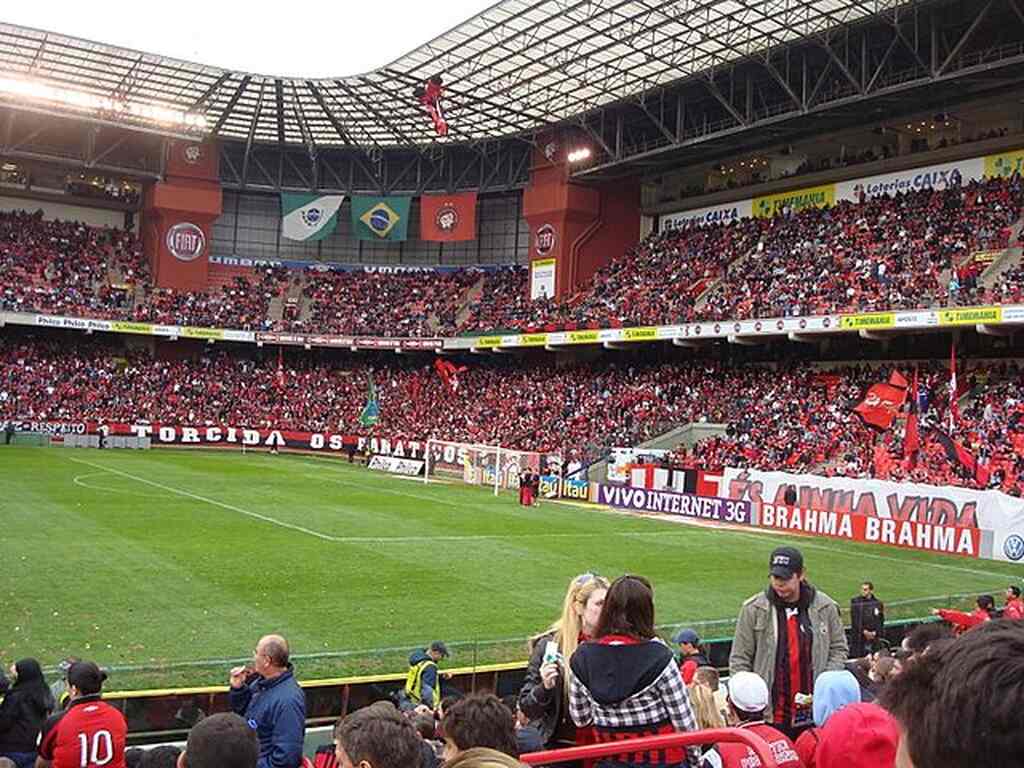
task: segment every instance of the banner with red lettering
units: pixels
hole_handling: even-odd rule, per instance
[[[896,527],[850,521],[854,539],[863,524],[864,535],[877,534],[880,543],[1015,562],[1024,561],[1024,500],[994,490],[978,491],[964,488],[850,478],[726,468],[718,495],[728,498],[750,500],[757,510],[766,504],[775,509],[788,507],[784,501],[786,491],[793,487],[797,496],[796,507],[800,510],[811,510],[894,522]],[[782,524],[778,515],[768,527],[782,527],[815,535],[832,535],[813,524],[808,528],[806,517],[794,524],[791,516]],[[977,547],[973,552],[961,551],[960,529],[978,530]],[[929,536],[937,537],[938,546],[918,546],[920,534],[922,543]],[[951,549],[947,547],[949,530],[957,544]],[[920,533],[919,525],[932,526],[927,535]],[[911,521],[915,526],[899,526],[904,521]]]
[[[448,195],[425,195],[420,198],[420,239],[426,241],[437,241],[448,242],[476,240],[476,214],[477,192]]]

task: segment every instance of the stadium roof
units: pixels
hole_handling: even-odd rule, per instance
[[[412,95],[412,88],[439,73],[446,83],[446,116],[451,127],[447,141],[474,141],[523,134],[654,88],[804,38],[821,35],[914,0],[505,0],[382,68],[362,74],[322,79],[285,78],[219,68],[7,24],[0,24],[0,99],[64,114],[87,113],[116,122],[128,121],[178,132],[212,133],[228,139],[309,146],[354,145],[366,148],[424,144],[437,141],[431,124]]]

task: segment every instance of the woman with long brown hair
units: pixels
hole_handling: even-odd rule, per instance
[[[695,731],[698,727],[673,651],[655,635],[653,588],[645,577],[626,575],[615,580],[608,590],[593,640],[580,645],[570,661],[571,670],[569,708],[572,719],[580,727],[593,725],[597,742],[618,742],[629,738]],[[669,748],[639,752],[632,751],[599,761],[598,766],[641,766],[648,768],[688,765],[697,767],[700,749]]]

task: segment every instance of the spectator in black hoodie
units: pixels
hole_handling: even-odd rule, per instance
[[[593,725],[597,742],[617,742],[625,738],[650,736],[697,730],[697,725],[679,669],[671,649],[655,636],[653,592],[650,582],[643,577],[626,575],[613,582],[606,596],[593,641],[585,642],[578,647],[570,662],[571,669],[569,711],[577,726]],[[638,765],[650,768],[685,765],[697,766],[699,749],[669,748],[638,753],[630,752],[600,761],[598,765]]]
[[[55,706],[53,697],[45,681],[38,660],[27,658],[12,664],[11,671],[16,678],[0,705],[0,756],[5,756],[14,761],[19,768],[31,768],[35,764],[38,739],[42,725]]]

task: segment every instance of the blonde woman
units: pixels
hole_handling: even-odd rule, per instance
[[[726,727],[726,723],[719,709],[713,693],[708,687],[700,683],[694,682],[688,688],[690,703],[699,729],[702,730],[722,728]]]
[[[520,709],[538,729],[545,744],[551,744],[560,731],[578,743],[587,743],[588,739],[576,734],[576,728],[568,717],[568,689],[566,684],[569,661],[580,643],[593,637],[609,584],[607,579],[592,573],[584,573],[572,580],[565,596],[561,616],[545,632],[531,639],[531,655],[524,683],[518,699]]]

